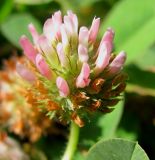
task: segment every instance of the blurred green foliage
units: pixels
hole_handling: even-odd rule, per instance
[[[34,1],[30,0],[15,0],[15,4],[16,3],[28,5],[36,5],[50,2],[51,1],[53,0],[32,0]]]
[[[20,47],[19,42],[19,37],[20,39],[21,35],[25,35],[31,39],[32,41],[32,38],[29,32],[28,31],[28,24],[33,23],[36,27],[39,32],[41,32],[41,25],[39,21],[34,18],[34,17],[27,13],[23,13],[19,14],[13,14],[9,16],[6,22],[2,23],[1,28],[2,34],[13,44],[18,47]]]
[[[141,59],[141,56],[142,52],[152,45],[155,41],[155,34],[154,30],[155,26],[155,9],[154,5],[152,5],[155,1],[153,0],[146,1],[136,0],[138,1],[132,0],[124,0],[119,3],[111,10],[106,19],[103,23],[101,32],[104,33],[103,32],[106,28],[110,26],[111,27],[115,30],[116,34],[115,41],[115,46],[116,50],[125,50],[128,54],[128,56],[127,63],[131,63],[131,61],[135,61],[138,59],[136,58]]]
[[[77,13],[79,19],[79,23],[90,26],[94,16],[101,17],[101,23],[99,37],[101,38],[107,27],[111,27],[116,31],[115,42],[115,52],[119,52],[121,50],[125,50],[127,53],[127,64],[125,68],[126,71],[129,75],[128,85],[126,89],[125,103],[119,103],[114,112],[106,116],[102,116],[96,115],[90,124],[82,129],[80,138],[79,151],[75,156],[75,160],[82,160],[83,158],[84,152],[98,140],[102,138],[123,137],[132,140],[140,140],[138,131],[142,122],[147,122],[143,119],[140,120],[132,118],[132,114],[126,114],[125,112],[130,110],[125,109],[120,125],[118,127],[122,114],[124,104],[128,104],[129,95],[128,92],[141,94],[144,96],[155,96],[155,4],[155,0],[147,0],[149,1],[140,0],[82,0],[84,1],[76,0],[11,0],[0,1],[0,41],[1,45],[0,52],[0,57],[11,56],[14,49],[20,53],[19,38],[23,33],[30,37],[27,27],[28,23],[33,23],[41,34],[42,30],[41,24],[55,11],[60,10],[64,13],[70,9]],[[61,153],[60,150],[64,148],[66,142],[64,138],[57,142],[53,138],[51,142],[53,145],[47,143],[49,139],[42,140],[33,146],[35,148],[39,148],[46,154],[48,158],[56,160],[60,158]],[[154,122],[155,116],[151,116],[152,119],[148,122],[152,128],[154,134]],[[151,156],[155,159],[155,154],[152,152],[155,142],[152,141],[150,152]],[[142,106],[137,106],[138,110],[144,111]],[[130,105],[136,103],[131,99]],[[146,115],[145,111],[141,113]],[[152,110],[146,114],[149,114]],[[93,131],[91,135],[91,130]],[[128,129],[125,127],[128,126]]]

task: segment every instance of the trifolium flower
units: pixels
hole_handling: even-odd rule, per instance
[[[46,135],[50,133],[52,134],[56,133],[58,129],[55,127],[54,122],[49,119],[44,113],[40,112],[40,108],[34,106],[37,102],[33,100],[33,97],[31,97],[31,92],[26,88],[31,88],[31,83],[36,80],[34,73],[27,68],[24,67],[21,63],[25,62],[24,58],[12,57],[12,58],[6,61],[5,62],[5,66],[4,64],[3,70],[0,71],[0,129],[4,129],[21,137],[21,138],[25,138],[32,142],[34,142],[38,140],[42,135]],[[18,71],[20,74],[24,79],[21,78],[17,73]],[[38,97],[38,101],[40,97]],[[17,71],[16,69],[17,66]]]
[[[110,28],[107,29],[99,43],[97,39],[97,36],[100,24],[100,18],[94,18],[92,24],[89,28],[85,26],[78,28],[78,18],[72,11],[68,11],[64,18],[59,10],[53,14],[51,18],[47,19],[43,27],[43,33],[39,34],[33,24],[29,24],[29,30],[33,38],[33,45],[27,37],[23,35],[19,41],[28,60],[27,65],[23,64],[17,65],[17,71],[23,78],[31,83],[31,87],[27,90],[30,94],[29,98],[36,102],[34,107],[41,107],[44,112],[51,118],[57,118],[64,122],[69,122],[71,119],[81,127],[84,125],[84,119],[93,112],[98,111],[105,113],[110,112],[120,99],[120,94],[125,88],[126,75],[121,72],[126,59],[126,55],[124,51],[121,51],[117,56],[113,52],[113,47],[114,31]]]

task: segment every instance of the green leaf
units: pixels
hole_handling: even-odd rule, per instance
[[[7,20],[1,25],[1,31],[4,36],[12,43],[16,46],[19,47],[20,47],[19,45],[19,41],[20,37],[24,34],[30,38],[31,40],[30,32],[29,34],[28,28],[28,24],[33,23],[36,27],[39,32],[41,31],[41,26],[38,20],[36,19],[31,15],[27,13],[22,13],[24,14],[16,14],[9,16]]]
[[[151,69],[150,70],[154,68],[155,68],[155,45],[149,48],[150,49],[145,50],[141,57],[136,60],[136,66],[137,64],[140,68],[145,69],[149,69],[147,70]]]
[[[15,0],[16,3],[24,4],[31,5],[36,5],[40,4],[47,3],[51,2],[53,0]]]
[[[91,151],[89,151],[86,159],[89,160],[149,160],[148,156],[146,154],[143,149],[139,146],[137,142],[130,141],[122,139],[112,139],[108,140],[102,140],[100,141],[89,150]]]
[[[83,145],[90,147],[91,146],[99,139],[103,138],[108,139],[106,138],[111,138],[115,136],[115,132],[117,128],[120,121],[122,115],[123,109],[124,104],[123,101],[120,101],[115,107],[114,111],[113,111],[110,113],[103,115],[101,114],[103,113],[99,113],[94,116],[92,120],[91,118],[91,122],[81,129],[80,136],[80,144]],[[93,129],[93,133],[92,131]]]
[[[102,132],[101,136],[105,139],[108,138],[112,138],[115,134],[115,132],[121,119],[123,110],[124,103],[125,102],[121,101],[115,106],[115,110],[112,112],[106,115],[99,119],[98,124],[98,126],[102,127]]]
[[[154,30],[155,26],[155,5],[151,5],[155,3],[155,0],[144,1],[138,0],[123,0],[118,3],[114,7],[108,15],[106,20],[101,27],[102,29],[102,33],[104,32],[107,27],[111,27],[115,30],[116,34],[115,39],[115,46],[117,51],[120,50],[124,50],[126,51],[128,56],[127,60],[127,64],[134,60],[141,55],[142,52],[152,45],[155,40],[155,34]]]
[[[123,47],[123,50],[127,51],[127,53],[129,53],[127,60],[127,64],[128,63],[132,61],[136,61],[138,57],[139,58],[142,55],[143,51],[150,47],[155,41],[155,34],[154,30],[155,26],[155,16],[152,18],[136,32],[136,34],[131,36],[126,42],[119,47],[118,46],[118,50],[121,50]]]
[[[155,89],[155,84],[154,86],[155,78],[155,74],[151,72],[144,70],[143,70],[137,66],[133,64],[129,65],[125,68],[125,70],[128,74],[130,79],[129,80],[130,84],[135,84],[146,88]]]
[[[13,0],[7,0],[4,2],[3,3],[0,8],[0,22],[1,24],[10,13],[13,7]]]
[[[126,88],[126,91],[131,92],[135,92],[142,95],[146,96],[147,95],[155,96],[155,84],[154,86],[155,79],[155,75],[154,73],[149,71],[150,70],[144,70],[142,69],[138,66],[134,64],[131,64],[126,67],[125,68],[126,73],[128,73],[129,77],[129,82]]]
[[[154,86],[155,78],[155,73],[154,75],[155,67],[155,45],[147,49],[144,53],[140,54],[142,55],[133,62],[136,64],[131,64],[125,67],[125,69],[129,76],[129,82],[127,86],[126,91],[131,92],[135,92],[142,95],[146,96],[147,95],[151,96],[155,96],[155,84]]]

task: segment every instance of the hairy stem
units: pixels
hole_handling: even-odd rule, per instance
[[[70,129],[69,141],[68,142],[67,147],[64,154],[62,158],[62,160],[72,160],[77,147],[79,136],[79,127],[73,122],[71,122]]]

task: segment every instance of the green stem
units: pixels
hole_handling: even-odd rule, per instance
[[[77,147],[79,136],[79,127],[73,122],[71,122],[70,128],[70,132],[69,139],[66,150],[62,158],[62,160],[72,160]]]

